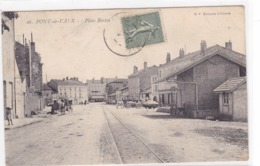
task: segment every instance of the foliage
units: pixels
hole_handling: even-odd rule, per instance
[[[18,14],[15,12],[2,12],[2,16],[4,16],[11,20],[13,19],[17,19],[18,18]],[[6,24],[3,18],[2,21],[2,35],[4,33],[4,29],[5,30],[9,31],[10,30],[8,26]]]

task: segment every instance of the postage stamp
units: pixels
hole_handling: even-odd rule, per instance
[[[145,45],[150,45],[164,42],[164,37],[162,29],[161,21],[159,12],[152,12],[154,13],[150,13],[139,15],[137,15],[125,17],[122,18],[122,23],[124,36],[125,38],[126,48],[132,48],[141,47]]]

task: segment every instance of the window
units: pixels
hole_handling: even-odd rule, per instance
[[[158,88],[156,84],[155,86],[155,92],[159,91],[158,90]]]
[[[223,93],[223,103],[227,105],[228,103],[229,105],[229,94],[227,93]]]

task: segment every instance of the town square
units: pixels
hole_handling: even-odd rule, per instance
[[[5,140],[5,159],[7,165],[67,165],[174,163],[248,161],[249,157],[248,140],[247,71],[245,40],[244,8],[239,6],[232,7],[171,8],[149,9],[78,10],[64,11],[38,11],[2,12],[3,105]]]

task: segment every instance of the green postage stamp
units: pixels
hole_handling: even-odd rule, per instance
[[[142,47],[146,45],[150,45],[164,42],[165,39],[164,39],[161,21],[159,12],[151,12],[153,13],[148,13],[146,14],[124,17],[121,19],[125,40],[127,50],[128,49],[139,47]]]

